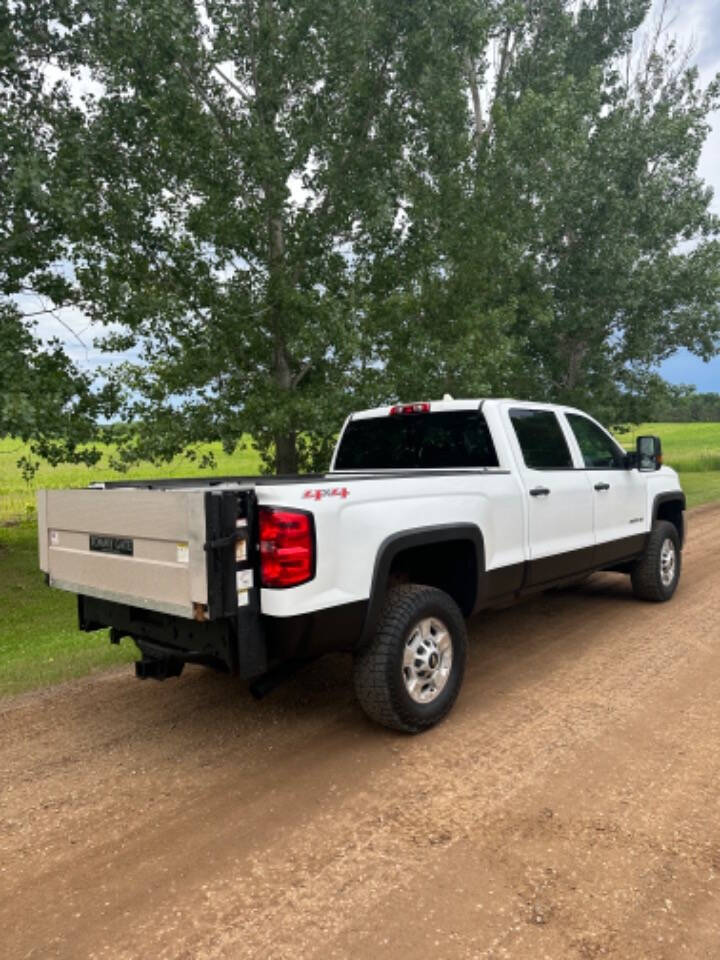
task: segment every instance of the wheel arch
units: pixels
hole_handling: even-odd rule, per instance
[[[658,520],[666,520],[674,524],[678,532],[681,549],[684,545],[685,533],[685,523],[684,512],[686,508],[686,495],[680,490],[663,492],[655,495],[653,502],[652,517],[652,525]]]
[[[464,616],[468,617],[475,607],[479,591],[479,585],[485,569],[485,551],[483,535],[478,526],[469,522],[430,526],[397,532],[389,536],[381,543],[376,555],[367,610],[363,627],[356,649],[362,649],[370,640],[376,627],[392,573],[402,568],[416,574],[427,569],[431,575],[408,581],[437,587],[448,593],[458,604]],[[436,569],[430,570],[431,557]]]

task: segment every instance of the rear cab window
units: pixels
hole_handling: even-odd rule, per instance
[[[554,411],[526,408],[514,408],[509,411],[510,419],[520,447],[525,466],[531,469],[542,470],[573,469],[573,464],[571,454],[560,423]]]
[[[487,468],[498,466],[498,457],[484,416],[480,410],[456,410],[450,411],[389,415],[349,420],[342,436],[333,469],[346,471],[363,470],[385,470]]]

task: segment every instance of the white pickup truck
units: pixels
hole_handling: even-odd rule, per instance
[[[667,601],[674,595],[680,572],[685,502],[676,472],[663,465],[658,437],[638,437],[636,451],[627,454],[604,428],[578,409],[496,398],[402,404],[354,413],[344,423],[329,472],[319,475],[94,484],[85,490],[42,490],[38,496],[40,564],[51,586],[78,593],[79,626],[87,632],[109,626],[112,643],[129,636],[139,648],[138,677],[177,677],[186,662],[200,663],[251,679],[258,694],[295,665],[331,650],[352,653],[357,699],[370,717],[389,727],[416,733],[445,717],[459,693],[466,660],[466,619],[481,609],[605,569],[630,574],[635,595],[644,600]]]

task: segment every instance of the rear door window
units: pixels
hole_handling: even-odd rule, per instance
[[[485,418],[479,409],[431,413],[403,414],[352,420],[348,423],[342,438],[334,466],[334,470],[480,468],[498,466],[498,459]]]
[[[510,410],[510,418],[521,449],[525,465],[532,469],[571,469],[573,465],[570,451],[557,416],[553,411],[545,410],[516,408]]]

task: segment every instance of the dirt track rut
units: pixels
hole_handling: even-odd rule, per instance
[[[369,725],[352,700],[348,662],[338,657],[314,665],[258,705],[239,682],[194,667],[178,681],[140,683],[124,670],[0,703],[0,955],[4,958],[199,960],[369,958],[461,958],[670,960],[720,957],[720,506],[693,510],[681,586],[673,603],[659,606],[635,602],[624,577],[599,574],[581,589],[547,594],[507,610],[487,612],[471,623],[471,657],[462,695],[448,721],[421,737],[405,738]]]

